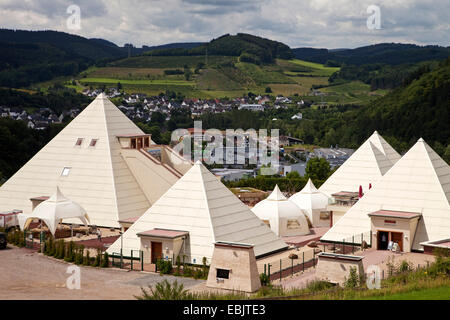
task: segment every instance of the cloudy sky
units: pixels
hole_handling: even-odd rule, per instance
[[[102,38],[120,45],[131,42],[136,46],[161,44],[175,42],[207,41],[226,33],[245,32],[284,42],[293,48],[301,46],[335,48],[351,48],[381,42],[396,42],[450,46],[450,0],[312,0],[308,1],[298,0],[151,0],[144,1],[126,0],[0,0],[0,27],[14,29],[39,30],[48,29],[74,33],[90,38]],[[372,5],[380,7],[381,29],[369,29],[366,20],[375,13],[367,8]],[[77,5],[80,9],[80,30],[70,29],[67,26],[76,26],[76,20],[67,9],[72,5]]]

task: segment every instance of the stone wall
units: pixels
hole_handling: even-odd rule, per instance
[[[335,257],[329,256],[319,255],[316,274],[317,279],[334,283],[338,284],[342,286],[348,278],[350,274],[350,268],[356,268],[358,276],[364,275],[364,269],[362,261],[363,257],[353,256],[335,255]]]
[[[214,250],[207,281],[207,285],[208,287],[248,292],[255,292],[261,287],[254,251],[252,246],[241,246],[232,244],[228,245],[224,244],[215,244]],[[221,278],[217,278],[217,269],[229,270],[229,275],[228,279]]]

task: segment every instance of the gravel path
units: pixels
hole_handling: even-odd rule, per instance
[[[161,276],[157,274],[144,273],[135,271],[130,272],[116,269],[102,269],[90,267],[81,267],[81,288],[77,290],[71,290],[66,287],[66,282],[70,274],[66,273],[68,267],[72,265],[59,260],[47,257],[24,248],[17,248],[9,246],[7,250],[0,250],[0,300],[13,299],[39,300],[44,299],[117,299],[124,300],[133,298],[141,293],[140,286],[147,287],[165,279],[181,282],[188,288],[200,284],[205,281],[171,276]]]

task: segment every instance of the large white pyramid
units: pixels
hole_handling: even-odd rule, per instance
[[[151,199],[145,194],[154,193],[158,198],[179,178],[169,173],[165,183],[155,182],[152,190],[144,192],[131,171],[121,153],[121,147],[116,135],[137,134],[144,133],[102,94],[101,94],[88,106],[54,138],[31,159],[0,188],[0,211],[16,209],[22,210],[26,214],[30,214],[32,209],[30,198],[40,196],[50,196],[57,186],[61,187],[67,197],[81,205],[87,212],[93,224],[101,226],[118,227],[118,220],[139,216],[145,212],[151,205]],[[92,139],[97,139],[95,146],[91,146]],[[77,146],[76,141],[83,139],[81,145]]]
[[[412,245],[412,250],[421,250],[420,242],[443,239],[450,236],[450,166],[433,151],[423,140],[421,139],[378,181],[376,185],[361,198],[321,239],[331,241],[340,241],[344,238],[348,239],[355,235],[355,243],[361,238],[356,235],[370,231],[370,219],[367,214],[380,210],[388,210],[421,213],[422,217],[419,222]]]
[[[375,131],[370,138],[363,143],[342,166],[339,167],[324,183],[318,190],[329,196],[340,191],[359,192],[359,186],[362,186],[364,192],[369,189],[369,184],[373,185],[400,159],[400,155]]]
[[[170,189],[123,234],[123,251],[124,255],[130,254],[130,250],[141,250],[140,238],[136,234],[156,228],[187,231],[189,232],[184,254],[188,257],[188,261],[194,261],[201,262],[203,257],[211,259],[214,247],[214,242],[220,241],[235,242],[253,244],[256,257],[288,247],[285,243],[270,230],[262,221],[207,169],[198,161],[188,172],[173,185]],[[119,238],[108,250],[108,253],[119,253],[121,248],[121,242]]]

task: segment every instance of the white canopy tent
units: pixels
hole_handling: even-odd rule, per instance
[[[309,225],[307,220],[306,213],[293,202],[286,198],[282,193],[277,184],[273,191],[269,196],[269,197],[255,205],[252,209],[253,213],[260,219],[267,224],[268,224],[274,233],[279,236],[293,236],[310,234]]]
[[[88,222],[90,223],[89,217],[84,209],[78,204],[65,197],[57,187],[55,193],[47,200],[39,204],[30,215],[26,214],[19,214],[18,216],[20,228],[23,230],[29,226],[33,219],[39,219],[45,223],[54,236],[58,225],[64,219],[78,218],[83,224],[87,226]]]
[[[291,196],[289,200],[296,204],[300,208],[306,212],[309,219],[314,227],[325,226],[329,225],[329,221],[321,221],[320,217],[321,211],[325,211],[329,202],[329,198],[326,194],[319,191],[314,185],[310,178],[307,183],[303,189],[299,192]]]

